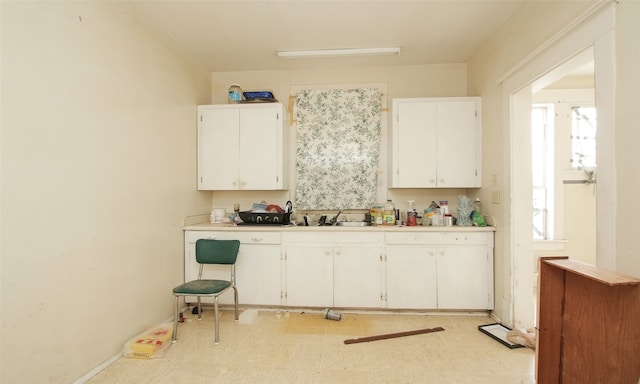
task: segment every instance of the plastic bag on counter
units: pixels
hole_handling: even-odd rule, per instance
[[[484,216],[474,210],[471,215],[471,219],[472,221],[474,226],[481,227],[486,227],[487,225],[485,221]]]
[[[462,195],[458,197],[458,211],[457,226],[472,226],[473,222],[471,218],[471,214],[474,210],[474,206],[472,201],[467,197]]]

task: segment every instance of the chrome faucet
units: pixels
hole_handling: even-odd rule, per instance
[[[330,219],[330,225],[335,225],[337,221],[338,217],[341,213],[341,211],[339,211],[334,217]]]

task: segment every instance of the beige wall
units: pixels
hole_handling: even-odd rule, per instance
[[[314,71],[226,72],[207,74],[178,49],[169,45],[124,2],[1,2],[2,21],[1,232],[1,382],[70,382],[115,354],[130,337],[171,314],[170,288],[182,279],[182,218],[210,209],[213,193],[195,191],[195,104],[225,103],[228,85],[237,81],[246,89],[270,88],[286,104],[290,85],[387,82],[390,99],[396,97],[481,95],[483,99],[484,167],[483,210],[496,218],[496,302],[510,297],[510,267],[507,255],[509,232],[509,136],[503,122],[502,91],[497,79],[589,6],[590,1],[527,2],[483,49],[471,58],[466,69],[466,64],[444,64],[407,67],[324,69]],[[620,0],[617,21],[617,183],[618,269],[640,277],[640,238],[636,235],[640,170],[637,166],[637,89],[640,79],[636,36],[640,35],[640,2]],[[492,191],[500,192],[501,204],[489,204]],[[242,197],[250,202],[256,195]]]
[[[483,153],[485,185],[489,185],[487,179],[493,174],[497,174],[498,188],[506,198],[510,195],[509,177],[509,131],[503,120],[504,112],[501,85],[499,81],[507,72],[556,33],[560,31],[595,2],[593,1],[572,2],[526,2],[492,39],[469,60],[469,93],[483,96],[483,120],[484,134]],[[640,79],[637,69],[640,62],[637,51],[635,38],[640,32],[640,26],[637,22],[640,16],[640,2],[622,0],[616,6],[616,108],[616,201],[610,203],[616,208],[617,243],[616,268],[619,272],[640,276],[640,257],[637,252],[640,247],[635,224],[639,215],[637,196],[640,169],[636,166],[637,143],[640,135],[634,122],[637,118],[637,89]],[[496,234],[496,313],[498,317],[506,316],[507,306],[500,307],[498,301],[510,302],[511,298],[511,275],[509,218],[511,214],[508,199],[504,199],[501,205],[489,205],[488,210],[504,224]],[[483,193],[488,193],[489,189],[483,189]]]
[[[638,90],[640,86],[640,56],[637,36],[640,36],[640,2],[632,0],[621,0],[617,6],[618,10],[616,17],[616,62],[617,66],[616,97],[616,135],[617,195],[616,209],[617,213],[616,225],[617,231],[616,241],[617,245],[616,266],[618,271],[635,276],[640,277],[640,236],[638,236],[638,222],[640,215],[639,193],[640,189],[640,171],[638,155],[638,143],[640,143],[640,131],[638,121]]]
[[[181,230],[184,216],[208,211],[210,196],[196,191],[196,154],[195,105],[210,101],[210,74],[154,33],[152,27],[126,2],[2,2],[1,240],[1,383],[70,383],[117,353],[128,339],[172,314],[171,288],[183,279],[183,243]]]
[[[284,104],[286,110],[289,109],[290,86],[325,86],[351,84],[386,84],[388,92],[387,103],[390,111],[392,98],[409,97],[428,97],[467,96],[467,64],[452,63],[408,66],[365,67],[349,68],[320,68],[313,70],[214,72],[212,78],[212,103],[226,103],[228,87],[235,83],[240,84],[243,90],[272,90],[278,100]],[[459,194],[467,194],[471,199],[476,197],[479,190],[449,189],[389,189],[388,195],[400,209],[406,209],[408,200],[416,200],[416,208],[423,209],[433,200],[448,200],[454,205]],[[265,200],[270,202],[283,203],[288,200],[294,201],[293,190],[278,192],[212,192],[212,205],[231,209],[234,202],[239,202],[242,207],[250,208],[252,202]],[[381,168],[386,170],[386,130],[383,137],[381,162],[385,162]],[[295,161],[290,162],[290,188],[295,185]],[[388,113],[387,129],[391,126],[390,113]],[[425,150],[424,146],[416,145],[416,151]],[[295,142],[295,136],[291,135],[291,141]],[[386,190],[386,183],[382,188]],[[386,179],[386,174],[381,176]]]
[[[481,96],[483,101],[483,185],[488,186],[481,191],[481,200],[491,201],[491,193],[498,191],[501,197],[500,204],[485,204],[487,213],[495,217],[499,229],[496,233],[495,252],[495,270],[496,282],[495,289],[496,309],[495,313],[498,318],[510,319],[512,300],[512,270],[510,250],[511,246],[510,176],[510,140],[509,127],[504,124],[504,117],[502,87],[499,82],[506,73],[566,26],[589,7],[591,1],[561,2],[525,2],[485,46],[474,54],[468,62],[469,70],[468,79],[469,93]]]

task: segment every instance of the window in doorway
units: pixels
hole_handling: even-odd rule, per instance
[[[572,149],[571,160],[571,167],[575,169],[595,169],[596,165],[596,107],[573,106],[572,111],[571,151]]]
[[[532,107],[532,122],[531,126],[532,140],[532,176],[533,198],[533,240],[549,240],[553,238],[553,198],[554,176],[553,137],[554,109],[552,104],[537,104]]]

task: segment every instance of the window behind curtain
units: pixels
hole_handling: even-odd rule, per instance
[[[295,116],[297,124],[296,177],[295,205],[297,209],[328,210],[369,208],[376,200],[376,193],[381,134],[381,91],[376,88],[360,88],[356,89],[304,90],[297,92],[295,104]]]

